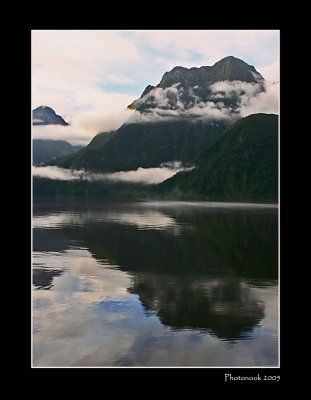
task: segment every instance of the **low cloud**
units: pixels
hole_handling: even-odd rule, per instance
[[[211,85],[210,88],[214,95],[223,95],[223,97],[235,95],[243,97],[244,96],[248,97],[251,96],[255,96],[259,92],[261,87],[261,83],[251,83],[239,81],[220,81]]]
[[[280,80],[280,67],[279,62],[275,62],[275,63],[259,68],[258,69],[261,74],[265,77],[267,81],[272,83]]]
[[[133,113],[133,111],[126,109],[118,111],[106,112],[101,109],[94,109],[96,110],[84,111],[76,114],[72,121],[70,117],[64,118],[71,125],[67,126],[55,125],[41,125],[33,126],[33,139],[42,139],[65,140],[73,144],[86,144],[99,132],[109,131],[118,129],[124,122],[126,122]]]
[[[174,162],[164,163],[155,168],[138,168],[137,170],[127,171],[121,171],[113,173],[94,173],[83,170],[72,170],[60,168],[55,166],[39,167],[33,167],[33,176],[41,177],[56,180],[61,180],[65,181],[74,180],[103,181],[108,181],[149,184],[158,184],[178,173],[178,172],[192,169],[192,167],[184,168],[181,162],[176,161]]]
[[[241,117],[256,113],[278,113],[279,85],[278,83],[270,83],[266,82],[264,85],[264,91],[260,91],[260,84],[249,83],[237,81],[228,82],[227,80],[223,82],[217,82],[211,87],[216,96],[218,96],[223,92],[224,96],[236,95],[240,97],[240,103],[237,112]]]
[[[183,168],[181,162],[172,162],[168,163],[165,163],[156,168],[139,168],[133,171],[122,171],[110,174],[105,178],[112,180],[119,181],[140,183],[151,184],[155,184],[160,183],[176,174],[181,171],[193,169],[191,168]]]
[[[256,96],[248,99],[248,101],[243,104],[240,109],[240,113],[241,117],[244,117],[251,114],[260,113],[273,113],[278,114],[279,110],[279,83],[271,84],[266,85],[266,91],[260,93]]]
[[[196,87],[190,88],[188,92],[190,103],[186,106],[182,100],[184,88],[178,88],[179,84],[164,89],[160,88],[156,88],[151,91],[142,98],[141,102],[147,105],[147,109],[142,112],[137,111],[128,119],[126,123],[158,122],[172,120],[179,118],[191,118],[209,121],[215,121],[228,120],[232,118],[243,117],[255,113],[263,112],[270,113],[278,113],[278,99],[279,95],[278,84],[267,83],[250,83],[238,81],[221,81],[209,86],[213,93],[210,97],[210,101],[203,102],[200,97],[196,95]],[[225,103],[228,98],[236,98],[236,105],[234,108],[226,106]]]
[[[80,179],[80,178],[79,174],[75,174],[74,171],[56,167],[55,166],[41,167],[37,167],[33,166],[32,169],[33,176],[41,177],[50,179],[55,180],[73,180]]]
[[[211,85],[212,94],[209,101],[203,102],[200,97],[196,95],[196,87],[190,88],[188,93],[191,104],[185,105],[183,101],[183,90],[178,83],[168,88],[155,88],[144,96],[140,101],[150,107],[143,112],[135,111],[125,108],[121,110],[108,105],[85,111],[76,112],[73,118],[63,115],[65,120],[71,124],[69,126],[53,125],[39,125],[33,126],[33,139],[44,139],[65,140],[73,144],[87,144],[99,132],[116,130],[125,123],[137,123],[170,121],[182,118],[189,118],[208,121],[221,121],[261,112],[270,113],[278,113],[279,83],[265,83],[265,91],[261,92],[261,83],[249,83],[238,81],[221,81]],[[236,109],[225,106],[225,99],[234,96],[240,101]]]

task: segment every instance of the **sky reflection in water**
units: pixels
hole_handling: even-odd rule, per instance
[[[34,229],[33,278],[33,366],[277,366],[278,356],[277,220],[277,208],[203,207],[162,203],[135,203],[82,208],[50,207],[35,206],[33,225]]]

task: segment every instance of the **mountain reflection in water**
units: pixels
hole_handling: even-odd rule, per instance
[[[34,308],[34,363],[50,365],[193,365],[211,366],[277,365],[277,340],[278,218],[277,207],[240,206],[217,204],[211,207],[198,203],[163,203],[99,204],[62,204],[50,206],[38,203],[34,205],[33,236],[34,251],[33,260]],[[92,339],[92,347],[97,349],[96,357],[89,352],[78,359],[63,359],[64,355],[49,355],[56,340],[66,328],[65,314],[73,308],[86,324],[90,317],[95,318],[88,324],[90,332],[100,331]],[[140,342],[120,356],[117,349],[108,356],[102,349],[104,337],[108,335],[113,344],[110,348],[116,348],[111,331],[115,333],[115,341],[124,335]],[[46,318],[49,311],[63,322],[54,338]],[[168,339],[175,344],[182,339],[183,344],[162,352],[161,347]],[[204,343],[196,342],[196,350],[188,348],[194,345],[190,335],[205,335]],[[211,356],[212,348],[215,338],[220,347],[218,355]],[[228,348],[222,343],[236,343],[237,348]],[[247,346],[243,353],[237,354],[240,345]],[[73,342],[75,335],[69,327],[72,322],[67,327]],[[257,337],[264,337],[264,341],[256,346]],[[268,316],[267,301],[274,313]],[[44,341],[50,336],[48,348],[44,348]],[[142,344],[142,333],[150,342]],[[102,327],[99,320],[110,317]],[[115,316],[122,314],[121,321]]]

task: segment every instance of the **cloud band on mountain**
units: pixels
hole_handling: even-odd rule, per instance
[[[164,89],[160,88],[156,88],[147,93],[143,98],[138,100],[136,104],[143,104],[144,108],[143,112],[137,111],[128,119],[126,123],[158,122],[172,120],[179,118],[191,118],[209,121],[214,121],[229,120],[232,118],[244,117],[251,114],[263,112],[270,113],[278,113],[278,106],[279,88],[278,84],[266,83],[250,83],[239,81],[219,81],[210,86],[211,94],[208,101],[203,101],[196,93],[196,87],[187,89],[191,104],[187,106],[183,101],[184,89],[177,84]],[[226,99],[235,98],[236,102],[236,107],[226,106]]]
[[[94,110],[78,112],[73,120],[67,117],[66,120],[71,123],[69,126],[53,125],[37,125],[32,127],[32,131],[33,139],[43,139],[66,140],[72,144],[86,144],[99,132],[104,132],[114,130],[116,130],[132,115],[133,111],[125,109],[120,111],[113,111],[108,113],[101,109]]]
[[[37,167],[33,167],[33,176],[57,180],[61,180],[65,181],[76,180],[101,181],[108,181],[149,184],[158,184],[178,173],[178,172],[192,169],[192,167],[184,168],[181,162],[176,161],[174,162],[164,163],[155,168],[138,168],[137,170],[127,171],[121,171],[113,173],[94,173],[81,170],[73,170],[61,168],[55,166]]]

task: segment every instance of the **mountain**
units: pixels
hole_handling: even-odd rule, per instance
[[[132,117],[115,132],[97,134],[91,143],[77,154],[70,155],[54,163],[65,168],[87,169],[95,171],[115,171],[136,169],[140,167],[156,167],[164,162],[177,160],[186,163],[190,163],[198,156],[200,152],[218,138],[227,126],[234,120],[240,118],[239,110],[242,102],[264,90],[264,79],[255,68],[234,57],[230,56],[219,61],[215,65],[189,69],[177,66],[170,71],[165,73],[157,86],[148,85],[140,98],[127,107],[134,110]]]
[[[199,68],[193,67],[188,69],[180,66],[174,67],[171,72],[166,72],[158,86],[158,87],[165,88],[171,86],[176,83],[180,82],[183,87],[199,85],[198,86],[206,87],[216,82],[225,80],[232,81],[236,80],[251,83],[256,83],[264,79],[257,70],[252,66],[237,58],[232,56],[228,56],[215,63],[213,66],[203,66]]]
[[[149,186],[127,182],[99,181],[76,180],[72,181],[59,181],[43,178],[35,177],[33,182],[34,196],[66,196],[99,197],[114,199],[135,199],[139,198],[152,199],[161,199],[233,201],[249,201],[278,202],[278,116],[273,114],[253,114],[236,122],[224,131],[218,139],[214,138],[213,143],[194,160],[196,168],[189,172],[181,172],[160,184]],[[116,133],[102,134],[108,142]],[[94,138],[94,150],[96,151],[96,138],[100,139],[100,135]],[[78,159],[84,153],[83,149],[76,155]],[[91,160],[92,153],[90,151],[89,160]]]
[[[143,92],[140,98],[131,103],[127,108],[143,111],[149,111],[155,108],[162,110],[188,110],[196,106],[202,106],[202,102],[204,103],[211,102],[219,106],[232,107],[233,111],[237,111],[241,101],[241,95],[245,94],[246,90],[252,88],[255,95],[264,90],[264,79],[261,75],[254,67],[235,57],[229,56],[219,61],[212,66],[207,66],[188,68],[177,66],[170,71],[165,73],[157,86],[148,85]],[[218,82],[226,82],[228,85],[214,85]],[[237,81],[243,83],[242,85],[236,85]]]
[[[47,106],[40,106],[33,110],[33,125],[61,125],[65,126],[70,125],[59,115],[57,115],[53,109]]]
[[[207,124],[200,122],[194,122],[190,120],[177,120],[175,121],[154,122],[131,124],[125,124],[119,128],[116,132],[104,133],[99,134],[83,149],[77,154],[73,154],[55,162],[56,165],[65,168],[85,169],[95,171],[109,171],[132,170],[141,167],[147,168],[156,167],[165,162],[177,160],[186,163],[191,163],[194,158],[213,140],[221,134],[227,125],[222,122]]]
[[[33,139],[33,164],[37,165],[48,162],[59,157],[62,157],[69,154],[74,153],[82,149],[84,146],[74,146],[66,141],[62,140],[49,140]]]
[[[278,116],[273,114],[253,114],[236,122],[224,131],[220,138],[206,150],[200,154],[196,160],[197,168],[189,172],[181,172],[159,185],[159,192],[181,197],[191,197],[198,196],[205,199],[214,200],[252,200],[250,199],[277,201],[278,197]]]

